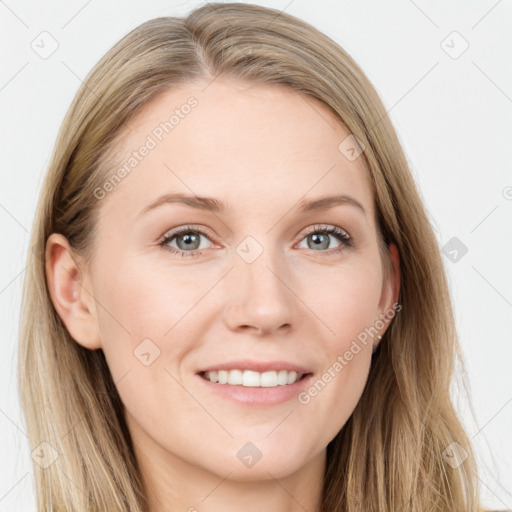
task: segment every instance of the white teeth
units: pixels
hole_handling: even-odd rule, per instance
[[[221,384],[236,385],[242,385],[246,387],[275,387],[281,385],[285,385],[292,384],[301,379],[303,375],[293,371],[279,370],[281,371],[270,371],[261,373],[249,370],[244,370],[234,369],[229,371],[224,370],[205,372],[203,377],[212,382]]]
[[[275,371],[269,371],[261,374],[260,381],[260,386],[263,387],[272,387],[277,385],[278,383],[277,376],[277,372]]]
[[[260,387],[261,383],[261,374],[255,371],[245,370],[243,373],[243,380],[242,385],[248,387]],[[240,371],[238,370],[231,370],[229,374]]]
[[[288,383],[288,372],[283,370],[277,373],[277,384],[282,385],[284,385]]]
[[[243,375],[242,371],[238,370],[233,370],[228,372],[228,379],[227,383],[231,385],[238,385],[242,384],[243,380]]]

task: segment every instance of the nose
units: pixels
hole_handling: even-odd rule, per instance
[[[223,292],[226,298],[226,304],[224,312],[224,320],[229,329],[236,331],[251,331],[260,336],[267,335],[296,328],[300,317],[297,300],[290,282],[290,274],[283,263],[278,261],[276,257],[271,257],[270,251],[265,250],[256,260],[249,263],[234,253],[234,267],[225,280]]]

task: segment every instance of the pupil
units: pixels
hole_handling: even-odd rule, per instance
[[[322,248],[326,248],[326,243],[328,246],[328,237],[325,236],[327,235],[321,234],[312,234],[312,239],[316,247],[322,246]],[[324,237],[324,240],[321,239],[321,237]]]
[[[189,233],[189,234],[182,235],[181,239],[185,242],[185,246],[190,248],[191,244],[193,245],[195,241],[197,244],[197,236]]]

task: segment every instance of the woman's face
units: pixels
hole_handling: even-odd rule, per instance
[[[126,418],[137,453],[158,465],[179,468],[197,467],[224,478],[245,480],[287,476],[313,460],[323,460],[324,450],[353,412],[367,380],[373,346],[379,342],[364,329],[383,334],[386,329],[379,320],[389,311],[398,294],[395,281],[383,282],[372,198],[363,161],[347,131],[322,103],[277,86],[252,85],[218,78],[211,84],[186,85],[163,94],[127,123],[129,127],[117,148],[117,165],[96,193],[100,214],[94,256],[83,285],[93,297],[89,334],[76,341],[90,348],[102,348],[125,408]],[[233,384],[207,381],[201,373],[209,369],[214,380],[228,378]],[[294,368],[306,377],[292,385]],[[353,199],[317,201],[343,194]],[[216,374],[216,369],[243,371]]]

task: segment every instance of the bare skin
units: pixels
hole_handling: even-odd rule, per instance
[[[384,282],[378,248],[373,201],[362,157],[350,162],[337,148],[350,133],[323,104],[282,87],[254,85],[218,78],[203,91],[206,84],[189,84],[165,93],[143,109],[129,124],[133,131],[123,137],[118,148],[120,166],[170,113],[193,95],[199,102],[98,205],[101,211],[93,261],[87,268],[72,252],[64,236],[53,233],[48,240],[46,272],[53,303],[74,340],[86,348],[103,350],[125,408],[125,415],[148,492],[149,512],[173,510],[271,512],[319,511],[326,458],[326,447],[344,425],[358,403],[368,377],[373,347],[380,341],[372,337],[306,405],[295,397],[272,406],[245,405],[215,393],[197,372],[210,365],[240,359],[288,361],[308,368],[316,381],[345,353],[360,333],[371,326],[397,302],[400,279],[397,247],[389,246],[395,272]],[[181,203],[168,203],[141,214],[146,206],[164,193],[179,193],[216,198],[230,205],[223,213],[197,209]],[[301,202],[342,193],[357,199],[364,209],[345,203],[323,211],[297,212]],[[253,443],[262,456],[251,468],[236,455],[246,443]],[[198,243],[187,245],[183,234],[160,246],[162,238],[180,226],[188,226]],[[147,366],[133,352],[145,339],[152,360],[157,346],[161,353]],[[321,229],[336,226],[352,237],[352,246]],[[250,264],[244,255],[262,253]],[[388,322],[378,333],[384,335]]]

